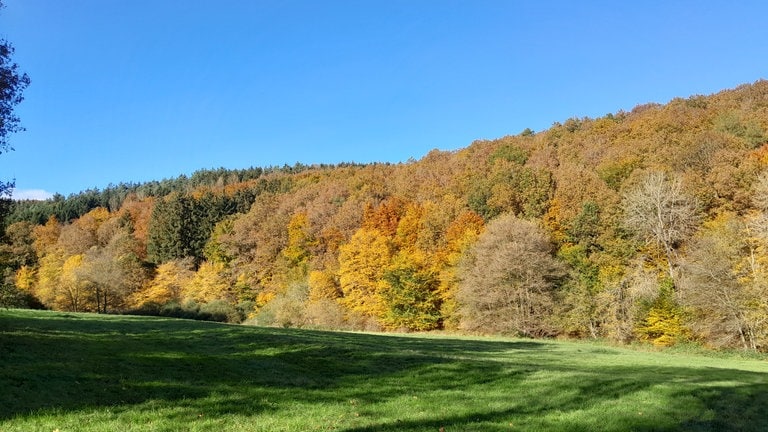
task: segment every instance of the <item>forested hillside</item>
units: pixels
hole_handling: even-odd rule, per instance
[[[0,254],[5,273],[4,302],[25,302],[59,310],[142,313],[208,317],[268,325],[380,330],[454,330],[546,337],[608,338],[619,341],[643,340],[663,346],[690,339],[709,346],[768,351],[768,80],[711,95],[676,99],[665,105],[651,104],[597,118],[572,118],[539,132],[530,131],[489,141],[478,141],[456,152],[432,151],[420,160],[401,164],[303,166],[266,169],[200,171],[193,176],[145,184],[126,184],[49,201],[12,203]]]

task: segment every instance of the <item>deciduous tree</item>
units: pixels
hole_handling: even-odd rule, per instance
[[[385,270],[389,266],[392,254],[388,239],[377,230],[362,228],[354,234],[349,243],[341,246],[339,253],[339,281],[343,296],[339,301],[345,306],[353,311],[369,317],[379,317],[384,313],[384,307],[380,293],[385,284],[382,278]]]
[[[756,350],[768,342],[765,337],[768,333],[768,260],[766,254],[768,250],[768,238],[750,229],[748,225],[736,215],[725,214],[706,224],[693,241],[684,264],[685,276],[680,290],[682,300],[693,312],[691,324],[698,335],[712,345],[720,347],[739,346],[751,350]]]
[[[182,287],[181,292],[182,298],[191,299],[197,302],[207,303],[216,300],[231,297],[229,290],[230,286],[223,263],[203,262],[199,267],[190,281]]]
[[[653,172],[644,179],[642,183],[625,195],[623,203],[626,225],[645,241],[660,248],[665,257],[669,278],[674,282],[677,278],[678,255],[677,251],[682,242],[690,236],[696,228],[699,222],[697,203],[684,192],[681,180],[677,178],[671,178],[662,172]]]
[[[136,241],[129,226],[118,226],[108,230],[109,237],[104,239],[105,245],[92,247],[85,255],[85,259],[79,274],[81,278],[90,282],[90,286],[95,300],[95,308],[96,312],[104,313],[124,310],[127,305],[127,299],[141,288],[148,278],[147,272],[136,252]]]
[[[161,306],[171,302],[177,302],[181,301],[182,291],[189,283],[195,274],[192,269],[193,264],[190,258],[185,260],[172,260],[164,263],[158,266],[153,277],[141,290],[136,292],[130,296],[130,306],[137,308],[156,306]]]
[[[553,294],[559,280],[564,274],[563,266],[551,255],[552,247],[545,233],[535,223],[517,218],[511,215],[505,215],[490,222],[462,264],[461,279],[458,296],[461,307],[462,327],[471,331],[513,333],[528,336],[544,336],[556,333],[549,320],[554,298]]]
[[[383,310],[380,320],[386,328],[416,330],[420,331],[437,329],[440,325],[441,319],[440,309],[441,303],[438,289],[440,281],[436,272],[432,270],[424,255],[416,251],[408,252],[402,251],[393,260],[393,262],[382,275],[383,281],[387,284],[380,289],[380,297],[382,302]]]
[[[484,227],[484,222],[481,216],[471,211],[465,211],[456,218],[447,228],[445,234],[445,250],[443,251],[445,263],[439,274],[440,283],[438,290],[441,301],[441,312],[444,328],[458,329],[459,321],[457,295],[460,279],[457,270],[464,254],[477,240]]]
[[[31,223],[24,221],[11,224],[7,227],[5,234],[6,242],[0,245],[0,263],[6,265],[15,270],[23,266],[29,266],[34,265],[37,261],[37,257],[34,247],[34,238],[33,233],[34,227]]]
[[[88,287],[88,281],[79,276],[79,272],[83,264],[84,255],[80,254],[69,256],[64,262],[61,269],[61,274],[58,282],[60,286],[56,293],[55,301],[57,308],[76,312],[79,311],[87,310],[86,306],[89,288]]]

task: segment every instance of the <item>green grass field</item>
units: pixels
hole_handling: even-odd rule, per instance
[[[405,431],[603,431],[768,431],[768,364],[767,360],[674,353],[643,352],[586,343],[423,336],[377,335],[247,327],[168,319],[10,310],[0,312],[0,431]]]

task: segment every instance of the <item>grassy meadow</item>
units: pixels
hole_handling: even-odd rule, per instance
[[[169,319],[12,310],[0,311],[0,431],[368,431],[633,431],[768,431],[768,360],[719,355],[647,352],[586,343],[436,336],[381,335],[248,327]]]

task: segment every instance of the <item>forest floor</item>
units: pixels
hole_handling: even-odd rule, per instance
[[[594,343],[425,335],[385,335],[251,327],[171,319],[14,310],[0,310],[0,429],[4,431],[361,431],[681,431],[756,431],[768,429],[768,360],[735,355],[639,350]]]

